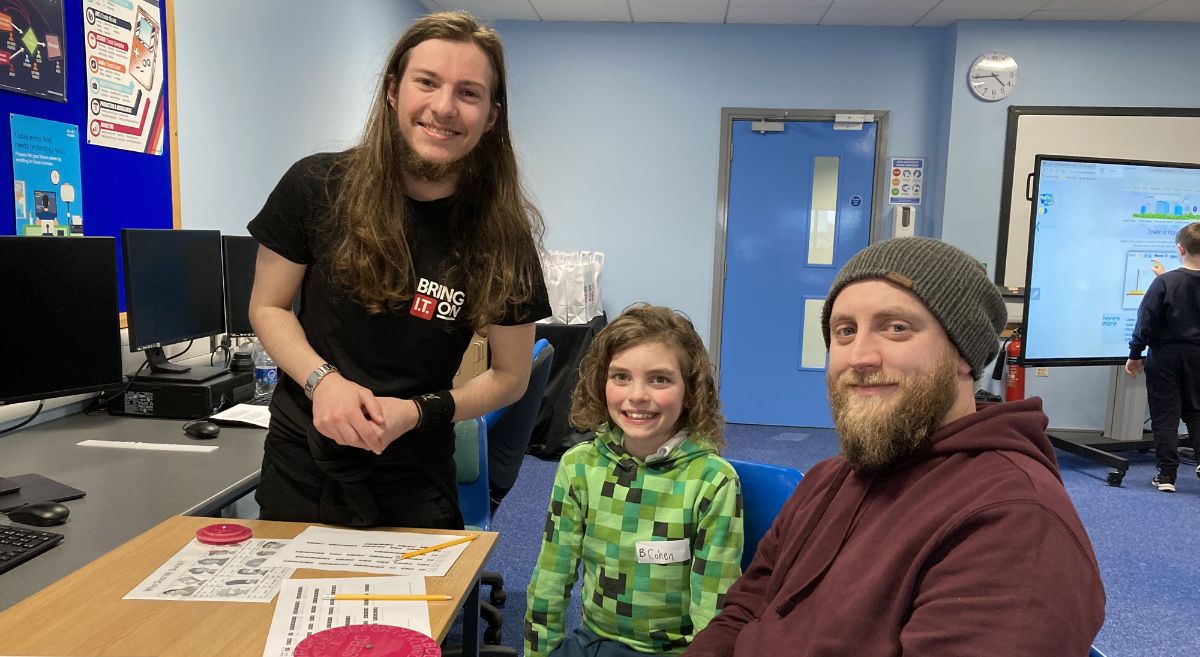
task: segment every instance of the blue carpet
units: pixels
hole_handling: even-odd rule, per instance
[[[1107,594],[1106,622],[1094,644],[1110,657],[1142,657],[1193,653],[1200,645],[1191,622],[1200,608],[1200,481],[1189,466],[1181,467],[1177,494],[1160,493],[1148,484],[1155,472],[1153,454],[1125,453],[1134,460],[1121,488],[1106,486],[1106,468],[1060,451],[1058,455],[1064,483],[1077,508],[1095,548]],[[517,484],[496,513],[492,528],[502,536],[488,566],[505,574],[508,597],[504,611],[503,644],[521,649],[526,590],[540,544],[549,495],[557,463],[526,456]],[[741,425],[728,426],[728,457],[792,466],[805,472],[811,465],[838,452],[836,437],[829,430]],[[579,625],[578,593],[568,617],[568,628]],[[461,637],[456,629],[451,637]]]

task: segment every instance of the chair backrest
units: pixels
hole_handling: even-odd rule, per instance
[[[487,428],[483,419],[478,417],[460,421],[455,423],[455,459],[457,474],[459,501],[465,525],[486,531],[490,525],[491,509],[489,495],[487,452]]]
[[[770,527],[782,507],[804,476],[801,472],[793,468],[731,459],[727,459],[738,473],[743,499],[744,525],[744,545],[741,568],[746,569],[752,560],[760,539]]]
[[[488,427],[494,427],[502,418],[506,416],[513,404],[495,410],[483,416],[484,420]],[[549,341],[544,338],[536,341],[533,347],[531,356],[532,362],[536,365],[539,356],[543,350],[550,346]],[[533,378],[532,369],[531,367],[531,379]]]
[[[485,417],[488,429],[488,444],[489,478],[493,509],[508,492],[516,482],[544,396],[554,356],[554,349],[547,340],[543,339],[535,343],[530,379],[525,392],[521,398],[509,406],[497,418],[495,412]]]

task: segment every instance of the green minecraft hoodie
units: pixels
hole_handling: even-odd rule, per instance
[[[643,652],[680,653],[720,609],[726,589],[739,577],[743,538],[743,511],[739,482],[732,466],[692,434],[659,459],[653,454],[644,461],[625,452],[620,429],[604,426],[595,439],[566,451],[557,470],[541,549],[529,588],[525,632],[526,657],[545,657],[561,643],[565,633],[564,616],[577,575],[579,562],[583,563],[583,623],[595,633]]]

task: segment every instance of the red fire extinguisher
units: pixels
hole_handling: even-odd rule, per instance
[[[1005,401],[1010,402],[1023,400],[1025,396],[1025,368],[1018,364],[1018,359],[1020,355],[1021,344],[1019,328],[1014,330],[1006,346],[1005,351],[1006,372],[1005,377]]]

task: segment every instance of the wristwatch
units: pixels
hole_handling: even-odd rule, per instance
[[[307,378],[305,383],[304,390],[305,395],[310,399],[312,399],[313,392],[319,383],[329,374],[340,371],[333,365],[327,362],[317,367]]]

